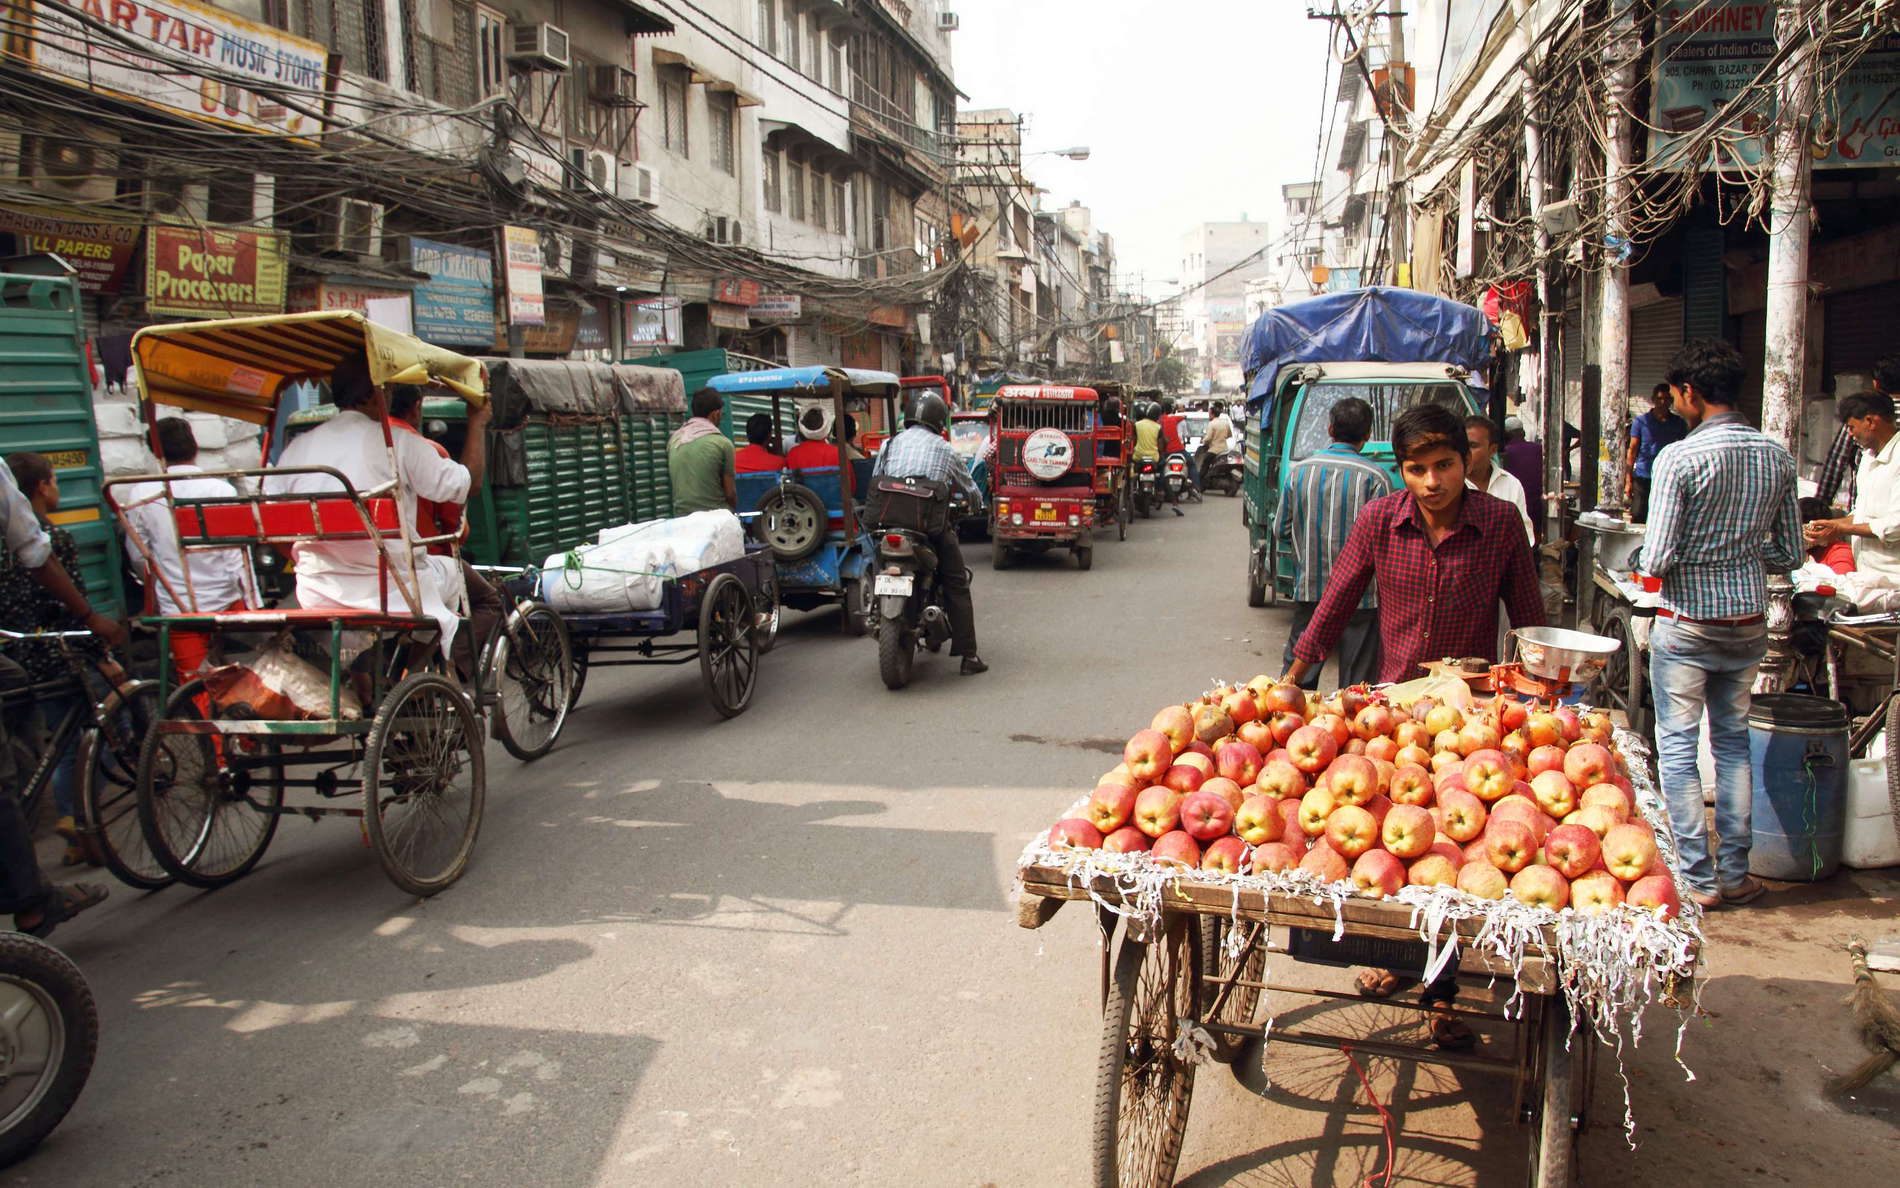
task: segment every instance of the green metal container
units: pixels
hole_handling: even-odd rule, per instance
[[[655,355],[623,361],[637,366],[667,368],[681,372],[687,399],[715,376],[735,372],[770,370],[782,366],[771,361],[718,348]],[[753,413],[773,411],[773,399],[769,394],[743,394],[727,396],[721,429],[738,444],[745,444],[745,424]],[[797,410],[790,400],[783,402],[779,411],[779,431],[781,436],[793,434]]]

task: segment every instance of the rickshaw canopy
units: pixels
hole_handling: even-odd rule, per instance
[[[1095,401],[1100,398],[1094,389],[1086,387],[1043,385],[1008,385],[995,392],[995,398],[1001,400],[1072,400]]]
[[[755,371],[731,372],[707,379],[707,387],[722,393],[806,392],[815,393],[828,392],[834,377],[843,377],[848,393],[858,395],[883,395],[897,390],[900,385],[899,377],[887,371],[808,366]]]
[[[481,362],[376,324],[355,311],[337,310],[159,325],[143,328],[133,336],[132,351],[143,398],[156,404],[210,413],[264,426],[272,420],[283,389],[293,381],[327,377],[344,357],[363,352],[374,384],[442,384],[472,403],[486,402],[487,388]]]

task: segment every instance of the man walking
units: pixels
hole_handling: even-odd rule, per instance
[[[1767,647],[1765,573],[1792,571],[1802,563],[1794,458],[1735,411],[1745,370],[1738,350],[1721,340],[1698,339],[1678,350],[1666,376],[1675,408],[1690,428],[1686,437],[1657,454],[1652,472],[1648,528],[1639,571],[1662,579],[1661,601],[1650,639],[1650,665],[1661,785],[1681,859],[1681,873],[1695,901],[1706,908],[1747,903],[1765,889],[1747,873],[1753,796],[1747,718],[1752,684]],[[1721,847],[1711,862],[1698,760],[1701,721],[1706,708],[1716,775],[1715,824]]]
[[[1900,587],[1900,445],[1896,445],[1895,405],[1891,396],[1869,391],[1845,397],[1837,404],[1837,413],[1859,454],[1853,511],[1847,516],[1809,522],[1802,528],[1807,547],[1825,547],[1839,540],[1852,541],[1855,571],[1877,575],[1888,584]]]
[[[1274,527],[1279,551],[1294,560],[1293,617],[1282,663],[1289,667],[1294,663],[1293,647],[1310,623],[1355,520],[1365,505],[1392,492],[1391,478],[1383,468],[1360,455],[1372,429],[1373,411],[1367,401],[1351,396],[1332,405],[1328,427],[1333,444],[1292,466]],[[1340,638],[1337,657],[1339,686],[1375,682],[1380,660],[1375,592],[1368,591],[1351,612]],[[1302,681],[1303,688],[1318,689],[1322,664],[1314,665]]]
[[[1654,460],[1663,448],[1683,439],[1689,431],[1688,423],[1669,410],[1672,399],[1670,385],[1660,382],[1653,388],[1650,411],[1633,418],[1625,461],[1624,497],[1631,523],[1646,523],[1651,489]]]

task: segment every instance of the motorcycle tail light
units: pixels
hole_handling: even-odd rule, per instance
[[[899,549],[903,547],[905,543],[905,539],[901,534],[887,534],[884,538],[885,545],[893,549]]]

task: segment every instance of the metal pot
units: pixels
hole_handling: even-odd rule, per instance
[[[1562,628],[1536,627],[1512,630],[1519,660],[1526,672],[1541,679],[1586,684],[1603,671],[1610,656],[1621,647],[1621,642],[1610,638]]]

